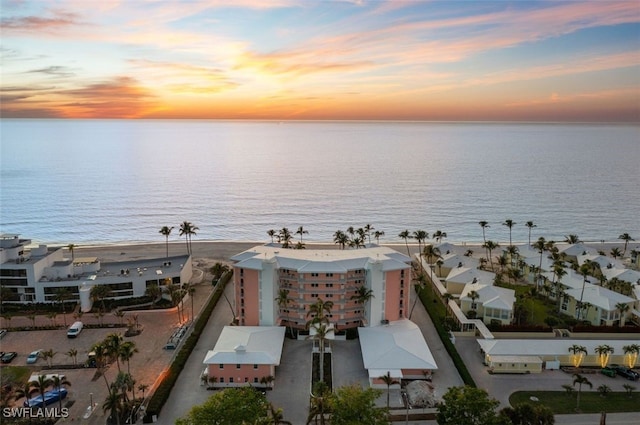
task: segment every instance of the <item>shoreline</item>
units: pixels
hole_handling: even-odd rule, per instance
[[[142,243],[77,245],[74,249],[74,257],[98,257],[99,261],[110,262],[116,262],[135,259],[162,258],[166,256],[167,245],[163,242],[152,242]],[[235,255],[259,245],[263,245],[270,241],[192,241],[193,259],[209,259],[226,262]],[[604,251],[608,255],[610,250],[614,247],[623,248],[625,242],[583,242],[583,245]],[[474,250],[474,255],[485,254],[481,243],[468,243],[464,244],[448,242],[456,248],[458,253],[462,254],[468,249]],[[186,242],[169,242],[169,256],[186,255]],[[306,249],[340,249],[339,245],[332,243],[305,242]],[[407,253],[407,243],[381,243],[380,246],[386,246],[405,254]],[[408,247],[412,255],[418,252],[418,243],[408,243]],[[640,246],[638,242],[628,244],[627,252]],[[67,245],[55,245],[66,249]],[[507,244],[499,245],[503,249]],[[561,242],[557,245],[563,245],[567,243]],[[523,244],[513,243],[517,246]]]

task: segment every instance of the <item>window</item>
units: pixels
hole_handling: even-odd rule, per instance
[[[253,381],[254,383],[258,383],[259,381],[257,377],[254,377]]]
[[[311,277],[317,277],[320,275],[317,273],[311,273]]]
[[[224,377],[220,377],[219,381],[220,383],[224,383],[225,381]]]
[[[241,364],[237,364],[236,367],[236,369],[240,369],[241,368]]]
[[[256,369],[258,369],[258,365],[256,364],[254,364],[253,367],[254,371]]]
[[[229,383],[234,383],[234,378],[232,377],[229,378]]]
[[[471,309],[475,310],[477,307],[477,303],[473,302],[471,304]]]
[[[248,377],[245,377],[244,380],[245,383],[248,383]]]
[[[326,277],[333,277],[333,273],[326,273]]]
[[[241,267],[240,272],[240,276],[243,276],[244,272],[244,271]]]
[[[219,369],[224,369],[224,364],[219,364]]]

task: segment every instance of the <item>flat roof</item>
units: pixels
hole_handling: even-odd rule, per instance
[[[281,359],[286,327],[276,326],[225,326],[222,331],[213,350],[208,351],[203,361],[204,364],[256,364],[279,365]]]
[[[568,338],[561,339],[495,339],[491,340],[481,339],[477,339],[478,343],[484,352],[492,357],[497,355],[500,356],[559,356],[570,355],[569,348],[574,345],[584,346],[589,354],[594,354],[597,346],[607,344],[613,348],[615,354],[624,354],[623,346],[634,344],[640,344],[640,340],[579,340]]]

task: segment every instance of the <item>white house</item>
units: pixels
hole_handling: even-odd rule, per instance
[[[471,310],[476,312],[477,317],[482,317],[485,324],[490,324],[492,320],[498,320],[503,324],[510,324],[513,319],[513,310],[515,302],[515,290],[489,285],[476,283],[466,285],[460,296],[460,308],[468,317]],[[473,290],[477,295],[477,299],[472,299],[469,295]]]

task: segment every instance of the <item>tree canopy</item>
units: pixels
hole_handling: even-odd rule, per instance
[[[439,425],[494,425],[504,423],[496,413],[496,409],[499,405],[498,401],[490,397],[485,390],[468,386],[462,387],[451,387],[443,396],[443,403],[439,405],[437,417],[437,421]]]
[[[330,404],[332,413],[331,420],[331,425],[376,425],[389,424],[387,417],[387,409],[383,408],[377,408],[375,404],[377,398],[382,394],[381,390],[370,388],[364,389],[358,385],[342,386],[332,395]]]
[[[209,397],[205,403],[193,407],[186,416],[177,420],[175,425],[236,425],[244,423],[252,424],[267,416],[269,411],[269,404],[265,396],[260,392],[250,387],[241,387],[239,388],[228,388]]]

